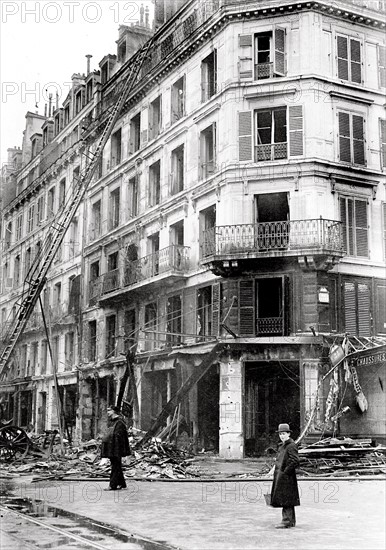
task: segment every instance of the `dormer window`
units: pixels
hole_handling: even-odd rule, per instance
[[[70,107],[68,104],[64,109],[64,125],[67,125],[70,121]]]
[[[126,39],[124,39],[118,46],[118,62],[124,62],[126,58],[127,48],[126,43]]]
[[[86,91],[86,95],[87,103],[89,103],[93,98],[93,82],[91,79],[87,84]]]
[[[104,84],[107,82],[108,78],[108,62],[106,62],[101,68],[101,83]]]
[[[83,90],[80,90],[76,93],[75,98],[75,114],[77,114],[82,110],[83,106]]]
[[[60,131],[60,113],[58,113],[55,115],[54,122],[54,130],[56,136]]]
[[[37,152],[37,138],[33,138],[32,141],[31,154],[31,158],[34,158],[36,156]]]

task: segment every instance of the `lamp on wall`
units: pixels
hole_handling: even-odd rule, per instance
[[[323,286],[320,286],[318,290],[318,302],[320,303],[329,304],[330,300],[329,292],[327,288]]]

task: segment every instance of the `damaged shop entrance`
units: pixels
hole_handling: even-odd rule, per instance
[[[276,449],[278,441],[276,430],[279,422],[288,422],[296,437],[300,432],[300,392],[299,361],[293,361],[251,361],[245,363],[245,450],[246,456],[261,456],[271,447]]]
[[[219,367],[216,362],[210,366],[203,375],[180,400],[176,402],[164,424],[161,423],[155,434],[159,438],[176,442],[177,446],[194,452],[203,451],[219,452]],[[185,359],[180,361],[166,361],[162,363],[150,365],[148,371],[144,373],[141,382],[141,426],[142,430],[148,430],[161,413],[168,403],[184,386],[197,369],[193,362]]]

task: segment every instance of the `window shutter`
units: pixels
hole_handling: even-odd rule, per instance
[[[364,117],[356,115],[352,115],[352,124],[353,146],[353,159],[355,164],[365,165],[365,154],[364,131]]]
[[[349,113],[343,112],[338,112],[339,122],[339,157],[341,161],[346,162],[351,162],[350,132],[350,117]]]
[[[133,127],[133,125],[131,122],[130,129],[129,147],[129,154],[133,154],[134,152],[134,137],[135,131]]]
[[[363,257],[368,257],[368,244],[367,209],[367,202],[364,200],[355,200],[355,224],[356,246],[356,255]]]
[[[218,282],[212,285],[212,336],[219,337],[220,327],[221,291],[220,283]]]
[[[371,334],[371,302],[370,289],[368,284],[362,283],[358,283],[357,289],[358,303],[358,332],[359,336],[365,337],[369,337]]]
[[[343,247],[345,252],[347,253],[347,237],[348,229],[347,225],[346,206],[346,199],[341,197],[340,198],[339,200],[340,204],[340,220],[342,223],[342,229]]]
[[[285,56],[286,42],[286,32],[284,28],[276,27],[274,30],[274,74],[284,76],[286,72],[286,60]]]
[[[384,254],[386,259],[386,203],[384,203],[382,204],[383,216],[383,228],[384,246]]]
[[[338,77],[344,80],[348,80],[348,41],[347,37],[341,36],[337,36],[337,57],[338,73]]]
[[[357,330],[356,313],[356,299],[355,284],[352,282],[347,282],[347,280],[344,284],[344,302],[345,324],[345,331],[351,334],[356,334]]]
[[[238,112],[239,122],[239,161],[249,161],[253,159],[252,152],[252,112],[250,111]]]
[[[378,69],[379,87],[384,88],[386,88],[386,47],[381,45],[378,45]]]
[[[386,285],[382,284],[377,284],[376,289],[376,301],[375,299],[376,307],[376,329],[377,333],[386,333]]]
[[[290,144],[289,151],[290,156],[298,156],[303,155],[303,108],[300,104],[295,106],[288,106],[289,118],[289,140]]]
[[[362,72],[361,49],[361,45],[360,41],[354,39],[350,39],[350,54],[351,76],[351,81],[355,83],[362,83]]]
[[[380,126],[380,153],[381,167],[385,168],[386,166],[386,121],[385,119],[381,119],[379,120]]]
[[[241,280],[239,283],[239,335],[248,335],[250,336],[255,334],[255,297],[254,288],[255,280]]]
[[[239,45],[240,49],[239,62],[239,78],[242,80],[252,80],[253,76],[253,68],[252,49],[253,37],[250,33],[249,35],[239,35]]]
[[[216,128],[217,126],[215,121],[212,125],[213,143],[213,153],[212,157],[213,161],[213,172],[216,172],[217,168],[216,169],[217,161],[217,137]]]

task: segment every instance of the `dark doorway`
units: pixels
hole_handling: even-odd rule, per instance
[[[285,422],[290,424],[293,436],[297,437],[300,429],[300,394],[299,365],[297,361],[274,361],[270,362],[246,362],[245,367],[245,447],[247,456],[259,456],[264,454],[269,447],[276,449],[279,440],[276,432],[278,424]]]
[[[199,439],[199,446],[207,451],[213,451],[218,452],[219,448],[219,369],[218,365],[213,365],[198,383],[198,417]]]

